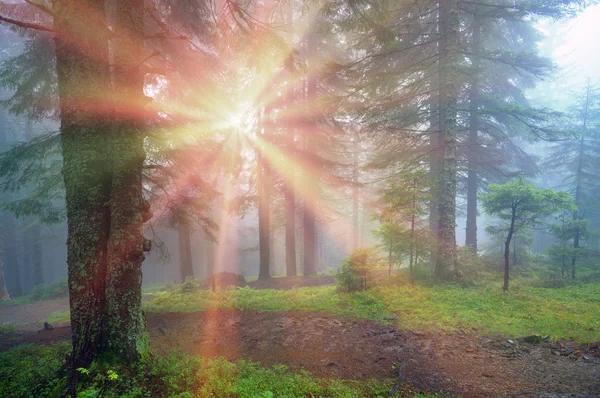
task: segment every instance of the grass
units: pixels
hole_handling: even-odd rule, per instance
[[[11,335],[16,333],[16,325],[8,322],[0,322],[0,335]]]
[[[255,290],[248,288],[225,289],[214,292],[202,290],[184,293],[175,289],[169,292],[158,293],[153,301],[145,303],[145,310],[155,312],[180,312],[203,311],[212,308],[228,308],[242,310],[282,311],[322,311],[345,317],[370,319],[382,323],[388,323],[397,318],[397,326],[408,330],[421,329],[450,332],[460,329],[471,329],[481,334],[499,333],[511,338],[516,338],[532,334],[550,334],[552,339],[569,339],[581,343],[600,342],[600,284],[587,284],[556,289],[531,287],[514,283],[511,291],[503,293],[499,284],[494,283],[479,287],[464,287],[456,285],[425,286],[395,285],[377,286],[365,292],[349,294],[340,293],[332,286],[293,289],[285,291],[275,290]]]
[[[386,397],[394,384],[394,380],[376,380],[358,381],[317,379],[304,372],[294,372],[282,365],[265,368],[258,363],[243,361],[232,363],[222,359],[208,360],[174,351],[170,356],[144,358],[136,368],[108,368],[95,365],[80,371],[82,382],[78,397],[206,397],[272,398],[277,397]],[[0,396],[21,397],[49,397],[52,393],[60,395],[60,382],[57,375],[70,348],[68,342],[52,346],[34,345],[22,345],[0,354]],[[411,389],[401,384],[397,397],[435,397]]]
[[[353,294],[338,294],[334,286],[327,286],[282,290],[263,289],[257,290],[248,287],[220,289],[215,292],[204,290],[186,293],[176,290],[168,292],[158,293],[153,301],[144,303],[144,310],[151,312],[186,312],[203,311],[213,308],[225,308],[243,310],[282,311],[323,311],[346,317],[370,319],[384,323],[394,319],[393,313],[387,311],[385,303],[368,292],[364,292]]]
[[[53,324],[69,322],[70,320],[70,312],[69,310],[65,310],[63,311],[56,311],[52,313],[49,317],[40,321],[41,322],[47,322],[52,325]]]

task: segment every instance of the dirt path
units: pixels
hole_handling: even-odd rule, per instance
[[[39,331],[43,326],[43,322],[40,321],[47,318],[53,313],[59,311],[69,311],[69,301],[67,297],[60,299],[35,302],[35,303],[16,305],[6,305],[0,306],[0,322],[5,322],[14,324],[18,330],[27,331]]]
[[[353,321],[313,312],[289,312],[285,313],[229,310],[215,310],[209,312],[187,313],[147,314],[152,349],[158,353],[165,353],[175,348],[206,357],[222,356],[230,360],[249,359],[267,365],[283,363],[295,369],[303,368],[318,377],[353,379],[398,377],[397,370],[400,366],[402,381],[419,388],[431,391],[445,391],[466,397],[529,396],[543,396],[522,394],[527,391],[586,394],[593,397],[600,396],[600,346],[578,347],[571,344],[545,343],[534,345],[516,342],[512,344],[502,337],[477,338],[463,333],[435,334],[408,332],[378,325],[369,321]],[[27,342],[49,342],[71,337],[67,327],[38,333],[27,332],[9,339],[0,336],[0,349]]]

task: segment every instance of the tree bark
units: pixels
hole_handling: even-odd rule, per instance
[[[586,96],[583,115],[583,130],[581,134],[579,152],[577,172],[576,176],[575,205],[579,207],[573,212],[573,218],[575,222],[579,221],[581,219],[579,206],[581,205],[582,184],[583,164],[585,145],[585,135],[587,127],[588,112],[590,99],[590,82],[589,79],[586,89]],[[580,234],[580,230],[578,225],[576,225],[574,236],[573,246],[575,250],[571,260],[571,275],[572,279],[575,279],[576,273],[576,266],[577,252],[579,248]]]
[[[44,282],[44,274],[42,254],[41,227],[38,221],[38,223],[33,224],[31,233],[32,255],[33,277],[33,281],[34,287],[41,286]]]
[[[478,115],[479,69],[480,65],[478,57],[482,47],[481,38],[483,19],[481,15],[475,13],[473,23],[473,28],[471,48],[472,56],[472,71],[469,95],[469,105],[470,109],[469,122],[469,131],[467,155],[468,154],[467,199],[466,236],[465,245],[470,247],[473,253],[477,256],[477,201],[478,183],[477,166],[478,160],[477,156],[479,143],[478,142]]]
[[[353,227],[352,232],[352,246],[354,250],[358,248],[359,234],[359,188],[358,190],[359,172],[359,135],[355,130],[353,137],[353,157],[352,180],[353,185],[352,188],[352,223]]]
[[[314,186],[318,177],[317,168],[315,164],[317,131],[316,115],[312,114],[306,114],[306,129],[304,133],[305,143],[305,165],[304,177],[305,181],[304,188],[305,192],[304,196],[303,223],[304,251],[304,276],[316,275],[316,211],[317,207],[316,198],[316,190]],[[312,73],[307,77],[307,90],[306,94],[307,104],[307,109],[315,109],[315,107],[309,107],[308,104],[313,104],[317,99],[317,81],[316,74]],[[312,55],[314,61],[317,48],[317,42],[316,33],[313,32],[308,35],[307,42],[307,53]],[[311,65],[314,69],[317,65]],[[311,59],[309,63],[314,63]]]
[[[109,148],[112,111],[112,90],[109,72],[108,33],[103,0],[58,0],[53,3],[56,50],[56,63],[60,101],[61,139],[63,158],[63,175],[66,191],[66,210],[68,221],[67,259],[73,348],[70,360],[74,382],[77,377],[76,369],[82,367],[86,368],[103,352],[106,345],[105,284],[107,265],[107,246],[110,227],[110,220],[111,152]]]
[[[456,221],[456,178],[457,174],[456,157],[456,108],[458,91],[457,76],[458,31],[459,27],[457,0],[440,0],[440,41],[439,114],[439,125],[442,162],[440,185],[439,212],[439,225],[435,271],[436,279],[447,279],[456,268],[456,237],[455,233]]]
[[[297,276],[296,247],[296,187],[295,183],[296,179],[296,168],[294,163],[296,159],[295,126],[294,119],[291,120],[295,98],[295,92],[291,77],[289,85],[287,96],[288,124],[286,146],[286,152],[287,160],[286,164],[285,197],[285,209],[286,213],[285,234],[286,260],[286,276]],[[290,43],[294,43],[293,5],[295,3],[291,0],[287,9],[287,23],[289,26],[289,39]],[[289,72],[292,78],[294,69],[293,62]]]
[[[509,268],[510,246],[512,237],[514,232],[516,213],[517,206],[513,203],[511,218],[511,222],[508,233],[507,238],[505,242],[504,249],[504,280],[503,291],[508,291],[509,287]]]
[[[414,234],[415,230],[415,223],[416,201],[416,180],[413,180],[413,189],[412,206],[411,223],[410,246],[409,272],[411,284],[414,284],[413,259],[415,248]]]
[[[145,158],[144,142],[145,134],[145,107],[151,99],[144,95],[144,74],[143,70],[144,48],[144,0],[120,0],[116,7],[116,39],[114,43],[115,64],[114,75],[115,98],[118,110],[112,142],[113,160],[113,175],[110,202],[111,221],[108,248],[107,284],[106,288],[107,310],[108,352],[117,361],[127,363],[136,362],[148,349],[148,338],[142,313],[142,265],[144,254],[143,224],[150,218],[149,205],[143,196],[142,185],[142,171]]]
[[[268,167],[267,162],[264,157],[264,147],[259,140],[258,147],[256,152],[257,158],[257,183],[258,205],[259,231],[259,279],[263,280],[271,278],[270,271],[270,199],[269,190],[267,186],[270,182],[270,176],[268,172]],[[265,128],[264,119],[268,118],[268,113],[265,109],[263,120],[263,128]],[[266,140],[265,134],[263,134],[263,140]]]
[[[181,281],[184,282],[188,276],[194,278],[193,263],[191,247],[191,232],[189,226],[183,221],[178,227],[178,244],[180,265]]]

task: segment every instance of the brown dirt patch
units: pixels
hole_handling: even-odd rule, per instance
[[[43,322],[40,321],[47,318],[53,313],[59,311],[65,311],[69,309],[69,298],[61,298],[61,299],[42,301],[27,304],[15,305],[4,305],[0,306],[0,322],[6,322],[14,324],[19,330],[26,331],[36,331],[43,327]]]
[[[568,342],[533,345],[520,342],[510,343],[501,336],[477,338],[464,333],[436,334],[403,331],[364,320],[356,321],[342,319],[326,314],[310,312],[289,312],[285,313],[229,310],[215,310],[206,312],[188,313],[147,314],[151,345],[155,352],[162,354],[178,348],[190,353],[211,358],[221,356],[233,361],[247,359],[260,362],[266,366],[283,362],[294,369],[303,368],[318,377],[353,379],[398,377],[392,365],[400,363],[402,380],[415,387],[431,391],[445,391],[466,397],[525,396],[540,397],[545,395],[523,393],[529,391],[540,391],[548,393],[577,393],[600,397],[600,345],[580,347]],[[58,328],[52,331],[30,332],[8,338],[0,336],[0,349],[27,342],[48,342],[70,338],[70,328]]]

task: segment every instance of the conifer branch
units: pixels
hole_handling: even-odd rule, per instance
[[[0,22],[4,22],[20,27],[20,28],[37,30],[39,31],[54,32],[54,30],[53,29],[46,26],[17,20],[0,15]]]

